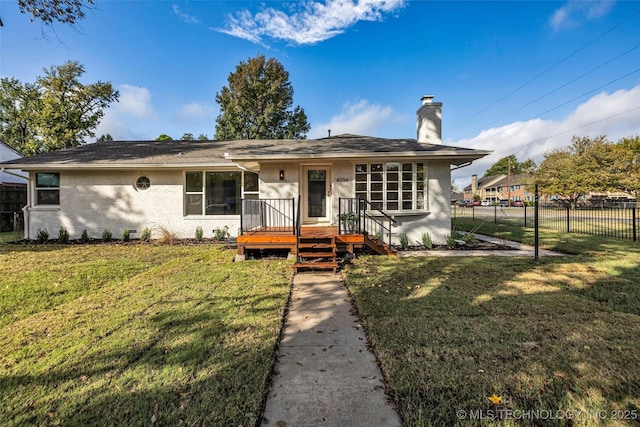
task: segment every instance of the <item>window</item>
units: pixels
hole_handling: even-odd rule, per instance
[[[151,183],[149,178],[145,176],[141,176],[137,178],[135,185],[136,189],[142,191],[146,190],[150,187]]]
[[[60,173],[48,173],[38,172],[36,175],[36,185],[35,189],[36,197],[36,205],[59,205],[60,203],[59,191],[60,187]]]
[[[251,172],[232,171],[228,172],[215,172],[187,171],[185,175],[185,215],[192,215],[240,215],[241,198],[255,199],[259,198],[258,185],[258,175]]]
[[[367,200],[375,207],[382,210],[396,211],[403,210],[425,210],[426,172],[426,167],[424,163],[389,163],[355,164],[355,191],[356,197]]]

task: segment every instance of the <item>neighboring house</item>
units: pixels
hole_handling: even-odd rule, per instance
[[[16,171],[0,171],[0,232],[9,231],[13,230],[14,214],[17,213],[19,218],[22,213],[22,209],[27,203],[27,174],[18,170]],[[0,162],[8,161],[20,158],[20,154],[0,141]]]
[[[0,165],[4,169],[22,169],[29,172],[29,196],[25,214],[25,236],[34,240],[38,229],[48,229],[50,234],[62,226],[69,231],[71,238],[78,238],[85,228],[91,237],[98,237],[108,228],[116,238],[126,229],[139,236],[143,229],[162,227],[182,238],[193,238],[197,226],[203,227],[207,238],[216,229],[228,228],[230,235],[236,236],[250,229],[253,220],[266,221],[267,215],[278,215],[286,224],[299,220],[302,225],[338,225],[338,212],[345,212],[344,200],[365,199],[371,216],[387,214],[398,222],[392,234],[407,233],[410,242],[421,239],[422,233],[429,233],[434,242],[444,242],[451,231],[450,199],[451,195],[451,165],[464,165],[487,155],[489,151],[446,146],[441,144],[441,122],[442,104],[432,101],[432,97],[422,97],[423,104],[418,111],[417,139],[391,139],[352,135],[340,135],[312,140],[163,141],[101,142],[10,161]],[[259,210],[249,201],[266,200]]]
[[[519,175],[504,175],[488,176],[478,179],[476,175],[472,175],[472,183],[464,188],[465,199],[473,200],[474,195],[478,195],[481,200],[487,200],[493,202],[498,202],[501,200],[533,202],[534,198],[534,190],[531,186],[531,175],[527,174],[521,174]]]

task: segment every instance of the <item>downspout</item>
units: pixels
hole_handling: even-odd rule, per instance
[[[29,222],[30,218],[29,213],[29,207],[31,207],[31,192],[32,182],[31,175],[25,176],[9,171],[5,167],[1,167],[0,170],[2,172],[22,179],[26,179],[27,183],[27,204],[22,209],[24,216],[24,236],[26,240],[30,240],[30,236],[28,230],[30,230]]]

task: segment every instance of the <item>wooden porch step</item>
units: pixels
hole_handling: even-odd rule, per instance
[[[336,256],[335,252],[299,252],[299,256],[303,258],[332,258]]]
[[[298,246],[302,249],[331,249],[335,248],[335,243],[304,243],[300,242]]]
[[[294,270],[297,274],[301,269],[310,270],[332,270],[335,274],[336,270],[337,272],[338,264],[335,260],[331,262],[298,262],[294,264]]]

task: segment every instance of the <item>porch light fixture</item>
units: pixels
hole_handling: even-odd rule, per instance
[[[279,173],[279,177],[280,181],[284,181],[285,177],[285,172],[284,170],[280,170]]]

